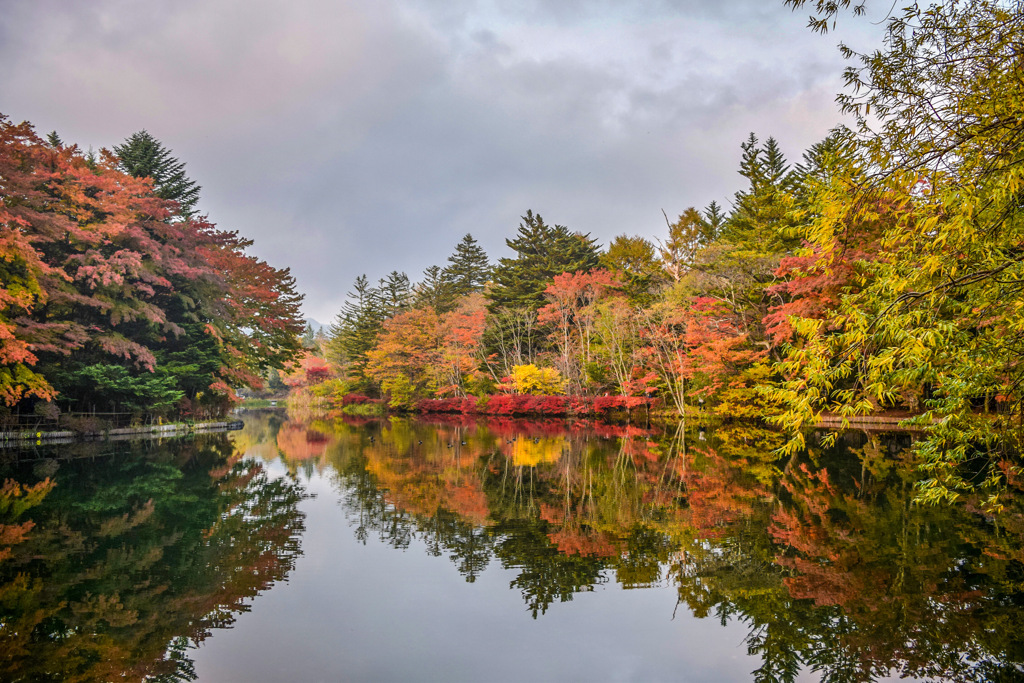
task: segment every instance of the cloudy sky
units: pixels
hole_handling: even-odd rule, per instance
[[[157,0],[0,0],[0,112],[87,148],[109,147],[144,128],[168,145],[203,189],[200,207],[217,224],[257,240],[252,252],[276,266],[290,267],[306,297],[305,313],[325,323],[332,320],[357,274],[376,279],[397,268],[416,280],[430,264],[442,265],[464,233],[472,233],[494,259],[512,254],[504,244],[528,209],[606,243],[617,234],[664,235],[663,209],[671,216],[714,200],[725,205],[744,180],[737,174],[741,143],[749,133],[776,137],[792,161],[840,120],[834,102],[845,64],[835,46],[841,40],[859,49],[877,43],[883,9],[868,3],[868,17],[841,21],[837,31],[821,37],[806,29],[807,12],[791,12],[776,0]]]

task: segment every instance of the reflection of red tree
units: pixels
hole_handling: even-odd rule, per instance
[[[543,520],[551,524],[562,524],[565,519],[565,506],[556,506],[541,502],[539,506],[539,517]]]
[[[329,437],[316,430],[308,428],[303,424],[292,422],[287,422],[282,425],[277,434],[277,445],[281,452],[288,460],[297,461],[316,459],[323,455],[331,441]]]
[[[768,489],[744,474],[740,463],[728,460],[720,455],[714,448],[691,449],[690,456],[700,457],[701,468],[689,467],[681,475],[684,482],[688,506],[685,516],[700,536],[708,538],[719,538],[731,535],[733,525],[754,515],[755,505],[770,496]]]
[[[465,520],[476,526],[482,526],[487,523],[489,516],[489,509],[486,496],[480,486],[480,479],[474,476],[468,480],[449,489],[447,493],[447,498],[452,510]]]
[[[792,597],[811,599],[818,605],[845,605],[862,602],[872,611],[887,602],[894,576],[890,567],[873,562],[862,555],[862,549],[871,545],[862,535],[853,531],[849,521],[835,522],[833,511],[843,509],[842,519],[863,519],[871,513],[864,502],[839,492],[831,481],[827,470],[812,472],[804,463],[783,480],[783,485],[793,497],[794,505],[775,510],[769,530],[773,538],[788,550],[785,555],[776,558],[776,564],[796,570],[796,574],[784,580]]]
[[[0,563],[11,555],[11,547],[24,541],[27,535],[35,525],[32,521],[16,523],[17,517],[26,510],[37,505],[54,486],[51,479],[47,478],[35,485],[25,486],[11,479],[6,479],[0,489],[0,512],[4,513],[0,520]]]
[[[581,526],[567,526],[547,534],[548,539],[555,545],[560,552],[570,555],[575,555],[601,557],[614,557],[619,555],[621,542],[608,534],[594,531]]]
[[[434,452],[415,451],[395,452],[391,437],[385,432],[381,444],[363,449],[367,459],[367,469],[377,480],[380,487],[386,491],[385,498],[400,510],[430,517],[442,508],[455,513],[466,521],[478,526],[487,524],[489,510],[480,475],[476,468],[477,463],[484,449],[464,428],[447,426],[437,428]]]

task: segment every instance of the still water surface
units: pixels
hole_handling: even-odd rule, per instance
[[[748,425],[682,433],[555,422],[447,420],[293,421],[278,413],[254,413],[241,432],[153,444],[92,444],[0,456],[0,535],[0,680],[399,681],[807,681],[888,680],[906,676],[926,680],[1019,680],[1024,673],[1024,504],[1010,491],[1003,515],[986,517],[970,505],[926,509],[912,504],[916,472],[904,451],[905,437],[852,435],[842,447],[783,462],[769,457],[780,436]]]

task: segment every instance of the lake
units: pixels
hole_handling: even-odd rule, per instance
[[[1000,515],[984,514],[971,499],[947,508],[913,504],[917,478],[907,435],[849,433],[838,445],[780,461],[770,455],[783,436],[750,424],[659,430],[578,422],[454,418],[294,420],[277,411],[247,413],[243,431],[158,442],[100,443],[0,452],[0,645],[0,679],[7,681],[562,681],[704,681],[1017,680],[1024,676],[1024,496],[1011,486]]]

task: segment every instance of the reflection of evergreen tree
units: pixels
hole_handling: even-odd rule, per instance
[[[408,511],[393,503],[403,495],[402,489],[391,490],[368,471],[390,474],[395,486],[408,488],[408,496],[432,501],[444,498],[442,469],[431,470],[430,462],[439,468],[459,457],[447,445],[469,439],[489,452],[510,441],[483,428],[472,433],[460,431],[444,435],[397,420],[386,431],[374,433],[390,450],[362,450],[364,457],[348,457],[339,468],[341,493],[357,538],[365,543],[372,535],[394,548],[405,549],[418,540],[432,556],[447,555],[467,581],[472,583],[493,559],[517,574],[512,586],[519,589],[535,618],[556,601],[569,601],[576,592],[588,591],[607,580],[609,569],[631,586],[651,584],[659,580],[662,566],[676,546],[665,534],[640,524],[622,531],[624,554],[597,555],[582,548],[572,554],[561,551],[551,537],[562,527],[540,518],[540,506],[557,507],[563,505],[563,474],[554,469],[515,465],[508,459],[499,468],[488,467],[491,457],[479,457],[470,475],[484,488],[488,517],[497,523],[484,527],[460,517],[458,512],[441,506]],[[570,477],[575,485],[587,477],[602,502],[577,503],[591,515],[621,516],[623,510],[632,507],[623,500],[623,509],[613,509],[619,497],[643,497],[644,488],[631,481],[617,442],[591,441],[585,437],[529,440],[531,445],[552,442],[560,454],[565,447],[570,469],[584,468]],[[439,448],[435,457],[416,449],[425,441]],[[585,538],[597,532],[586,523],[573,528]],[[363,436],[349,432],[347,438],[364,449],[367,445]],[[365,455],[372,452],[375,463],[372,468]]]
[[[146,443],[85,445],[104,457],[47,461],[57,486],[28,516],[37,526],[0,567],[0,680],[104,680],[125,679],[192,680],[195,674],[185,649],[207,637],[212,629],[230,625],[246,601],[285,577],[300,554],[299,537],[303,530],[303,516],[296,507],[304,494],[291,481],[270,479],[259,464],[249,459],[236,462],[230,442],[223,434],[155,446]],[[0,478],[32,479],[30,466],[0,471]]]
[[[530,522],[511,522],[498,525],[495,531],[502,539],[495,544],[495,554],[505,568],[515,568],[519,573],[509,586],[520,590],[533,617],[546,613],[548,607],[555,601],[565,602],[570,601],[575,593],[592,590],[594,586],[604,583],[608,580],[603,574],[605,562],[602,558],[564,554],[552,545],[545,533],[544,525]]]
[[[966,681],[1019,680],[1024,672],[1024,618],[1023,567],[1012,551],[1002,544],[1000,526],[974,516],[962,507],[913,506],[918,470],[901,453],[907,439],[888,440],[851,434],[837,448],[815,453],[815,462],[793,460],[777,479],[777,497],[753,506],[749,513],[684,546],[684,559],[673,568],[681,599],[699,616],[713,614],[723,621],[738,619],[748,627],[747,649],[763,663],[754,675],[757,681],[794,681],[801,668],[810,668],[825,681],[874,680],[897,673],[906,677]],[[740,470],[749,462],[740,440],[730,439],[727,428],[716,442],[719,459]],[[728,500],[744,500],[743,494],[724,488],[716,494]]]
[[[450,558],[455,562],[460,573],[464,576],[468,582],[474,582],[477,576],[486,568],[489,563],[492,551],[491,539],[488,531],[470,526],[461,529],[453,538],[453,543],[449,546],[451,551]]]
[[[627,552],[616,560],[615,567],[617,580],[626,589],[653,586],[662,579],[662,564],[668,561],[670,555],[677,547],[666,534],[644,527],[636,527],[626,540]]]

